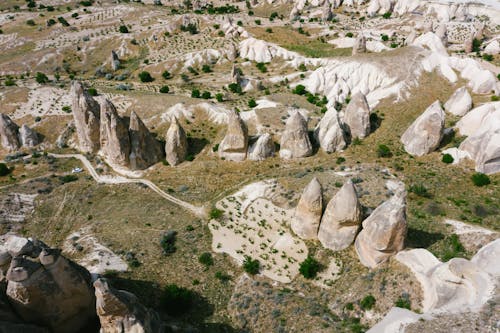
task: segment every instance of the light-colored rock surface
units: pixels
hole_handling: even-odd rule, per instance
[[[113,164],[125,167],[129,166],[129,158],[131,150],[128,128],[124,120],[118,114],[114,105],[108,99],[100,99],[99,101],[101,110],[100,121],[101,119],[100,130],[101,151],[109,162]]]
[[[358,199],[355,187],[351,180],[348,180],[329,202],[321,219],[321,223],[319,229],[318,238],[323,246],[334,251],[339,251],[346,248],[352,244],[360,227],[362,216],[361,206]]]
[[[495,241],[491,242],[480,249],[474,256],[471,260],[471,262],[481,269],[495,277],[500,276],[500,264],[498,263],[498,259],[500,256],[500,239],[496,239]]]
[[[297,111],[296,111],[287,119],[284,131],[281,136],[279,156],[284,159],[292,159],[306,157],[312,155],[312,145],[309,139],[306,119]]]
[[[105,279],[99,278],[94,283],[96,302],[96,308],[101,326],[101,332],[112,333],[160,333],[166,330],[157,313],[141,304],[136,296],[128,292],[112,288]]]
[[[355,240],[355,248],[360,260],[362,264],[368,267],[373,268],[389,259],[389,257],[395,254],[403,249],[407,231],[406,214],[406,191],[400,187],[391,198],[383,203],[375,209],[369,217],[364,220],[362,224],[363,228]]]
[[[228,122],[226,135],[222,141],[219,146],[218,152],[220,157],[232,161],[242,161],[246,159],[248,146],[248,131],[246,126],[240,116],[236,111],[233,110],[228,112]]]
[[[176,117],[174,117],[167,132],[166,139],[165,149],[167,162],[172,166],[176,166],[185,160],[187,152],[188,147],[186,135],[184,130],[178,121]]]
[[[111,68],[113,71],[117,71],[120,67],[120,60],[117,54],[113,49],[111,52],[110,64],[111,62]]]
[[[368,330],[367,333],[404,333],[405,329],[404,328],[409,324],[417,321],[423,316],[414,312],[403,308],[393,307],[385,316],[382,320]]]
[[[250,146],[248,153],[248,159],[256,161],[261,161],[267,158],[274,156],[275,150],[275,144],[272,137],[269,133],[265,133],[260,135],[256,142]]]
[[[472,105],[472,99],[466,87],[461,87],[455,91],[452,95],[444,105],[444,109],[448,112],[454,115],[458,116],[462,116],[466,114],[471,109]]]
[[[129,131],[130,143],[130,149],[131,151],[129,156],[130,164],[130,169],[135,170],[140,170],[145,169],[161,160],[164,155],[163,150],[161,145],[151,133],[142,121],[134,111],[132,111],[130,117]]]
[[[97,152],[100,147],[100,104],[91,97],[80,82],[74,81],[71,88],[72,102],[72,110],[79,143],[79,149],[83,152]]]
[[[435,150],[439,145],[443,136],[445,115],[442,109],[439,101],[436,101],[424,111],[424,113],[417,118],[405,132],[401,137],[401,141],[404,145],[405,150],[411,155],[420,156],[427,154]]]
[[[40,139],[38,134],[32,129],[26,125],[22,125],[20,129],[19,130],[19,140],[22,146],[27,147],[34,147],[40,143]]]
[[[492,55],[498,55],[500,52],[500,44],[499,40],[494,40],[487,45],[484,50],[484,53]]]
[[[318,233],[323,207],[323,197],[322,188],[317,178],[313,178],[309,184],[307,185],[302,194],[295,210],[295,215],[291,222],[292,231],[298,236],[303,239],[318,239]]]
[[[341,125],[338,113],[335,109],[329,109],[325,114],[321,120],[316,127],[314,133],[315,139],[319,144],[320,146],[325,152],[330,153],[342,150],[347,146],[346,142],[344,132]]]
[[[358,138],[362,139],[369,135],[370,131],[370,109],[365,96],[359,92],[354,94],[346,108],[343,121],[349,134],[351,138]]]
[[[8,151],[14,151],[20,148],[21,145],[19,141],[18,132],[19,128],[10,118],[10,117],[0,112],[0,137],[1,143],[4,149]]]
[[[366,48],[366,38],[363,34],[359,34],[356,39],[352,50],[352,55],[354,55],[362,53],[366,53],[367,49]]]

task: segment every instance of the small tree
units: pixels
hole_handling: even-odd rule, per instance
[[[163,254],[165,255],[169,255],[175,252],[176,251],[176,247],[175,245],[177,232],[172,230],[170,230],[164,234],[161,240],[160,239],[160,244],[163,250]]]
[[[206,99],[210,99],[211,97],[211,93],[208,91],[204,91],[201,96],[201,98]]]
[[[122,33],[129,33],[128,27],[125,25],[121,25],[119,28],[119,32]]]
[[[169,91],[169,87],[165,85],[166,86],[162,86],[159,91],[161,92],[159,93],[168,93]]]
[[[257,102],[253,99],[250,99],[248,102],[248,106],[251,108],[253,108],[257,106]]]
[[[201,94],[199,90],[197,89],[193,89],[191,93],[191,97],[194,98],[200,98],[201,96]]]
[[[480,173],[474,173],[471,177],[472,180],[474,184],[475,185],[479,187],[484,186],[490,184],[490,179],[486,174]]]
[[[35,78],[36,82],[40,84],[44,84],[48,82],[49,80],[47,76],[43,73],[39,72],[37,72]]]
[[[215,96],[217,101],[219,102],[223,102],[224,100],[224,98],[222,97],[224,97],[222,93],[217,93]]]
[[[361,309],[365,310],[369,310],[372,309],[376,302],[376,301],[373,295],[372,296],[371,294],[366,296],[360,301],[360,305]]]
[[[0,176],[4,176],[8,175],[11,171],[5,163],[0,163]]]
[[[311,279],[315,278],[317,274],[320,270],[321,266],[319,262],[310,256],[308,256],[304,261],[300,263],[299,270],[300,273],[307,279]]]
[[[388,158],[392,156],[392,152],[391,152],[389,147],[387,145],[383,144],[379,144],[377,150],[377,156],[380,157]]]
[[[442,157],[442,162],[446,163],[447,164],[453,163],[454,159],[453,158],[450,154],[444,154]]]
[[[245,259],[243,263],[243,268],[245,271],[246,272],[252,275],[254,275],[258,273],[260,268],[260,264],[258,260],[257,259],[253,259],[249,256],[245,256]]]
[[[140,80],[140,81],[145,83],[148,82],[153,82],[154,80],[154,79],[149,72],[145,71],[143,71],[138,75]]]
[[[167,80],[168,79],[172,78],[171,77],[171,73],[170,75],[169,71],[165,70],[162,74],[162,77]]]
[[[212,70],[210,66],[206,64],[205,63],[202,67],[202,71],[205,73],[209,73],[213,71]]]
[[[228,85],[228,89],[233,93],[240,94],[242,94],[242,90],[241,86],[237,83],[232,83]]]
[[[223,211],[219,209],[215,208],[213,208],[210,212],[209,217],[212,219],[216,219],[221,217],[223,213]]]
[[[211,253],[207,252],[205,252],[201,254],[199,258],[199,262],[207,267],[213,265],[213,259]]]
[[[292,92],[295,94],[299,95],[303,95],[307,93],[307,91],[304,85],[298,84]]]

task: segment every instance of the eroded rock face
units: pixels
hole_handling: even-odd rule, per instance
[[[219,146],[219,156],[227,160],[234,161],[242,161],[246,159],[248,146],[248,131],[246,126],[241,118],[237,112],[232,110],[228,114],[228,125],[226,134]]]
[[[403,249],[407,231],[406,214],[406,193],[404,189],[400,187],[391,198],[376,208],[368,218],[364,220],[362,224],[363,228],[355,240],[355,248],[361,263],[368,267],[373,268],[389,259],[389,257],[395,254]]]
[[[94,283],[96,302],[96,309],[101,325],[101,332],[112,333],[134,332],[151,333],[160,333],[165,331],[165,328],[156,312],[143,306],[139,301],[135,295],[122,290],[117,290],[109,286],[105,279],[99,278]]]
[[[342,150],[347,146],[346,142],[344,132],[342,128],[338,114],[335,109],[331,109],[325,114],[317,126],[314,133],[315,139],[323,150],[328,153]]]
[[[239,68],[238,68],[233,64],[231,72],[231,82],[236,84],[240,84],[242,79],[241,78],[241,72]]]
[[[365,96],[359,92],[352,96],[352,98],[346,108],[344,116],[344,123],[349,134],[351,138],[358,138],[362,139],[369,135],[370,131],[370,109]]]
[[[328,248],[334,251],[339,251],[346,248],[351,245],[360,227],[362,216],[361,206],[358,200],[357,193],[353,183],[349,179],[329,202],[322,217],[318,234],[318,238],[324,247]]]
[[[100,136],[101,150],[102,152],[110,163],[126,167],[129,165],[129,157],[131,149],[128,127],[125,121],[118,114],[113,104],[108,99],[101,99],[99,102],[101,109],[100,120],[101,118],[100,131]]]
[[[82,152],[88,153],[97,152],[100,147],[100,108],[99,103],[90,96],[81,83],[77,81],[73,81],[71,90],[72,100],[72,111],[78,136],[79,148]]]
[[[129,157],[130,163],[130,168],[133,170],[140,170],[145,169],[161,160],[164,156],[162,146],[151,133],[134,111],[131,112],[129,129],[130,145],[131,152]]]
[[[323,206],[322,188],[317,178],[313,178],[303,191],[298,204],[295,210],[295,217],[291,223],[291,227],[295,234],[304,239],[317,239],[318,235],[318,230],[320,223]]]
[[[471,158],[475,160],[476,166],[476,171],[488,174],[492,174],[500,172],[500,127],[495,129],[482,131],[472,136],[466,138],[460,145],[459,149],[468,152]]]
[[[467,112],[471,110],[472,104],[472,99],[466,87],[461,87],[455,91],[452,95],[444,105],[444,109],[448,112],[458,116],[464,116]]]
[[[111,67],[113,71],[117,71],[120,67],[120,60],[117,54],[113,49],[111,52]]]
[[[9,151],[14,151],[20,148],[21,144],[19,140],[18,134],[19,128],[10,118],[10,117],[0,112],[0,138],[3,148]]]
[[[309,139],[307,126],[307,122],[301,114],[297,111],[292,114],[287,120],[284,132],[282,133],[280,145],[280,158],[286,159],[303,158],[311,155],[313,151],[312,149],[312,145]]]
[[[352,55],[355,55],[361,53],[365,53],[367,52],[366,43],[366,39],[364,35],[363,34],[359,34],[355,40],[352,51]]]
[[[23,125],[19,130],[19,139],[22,146],[27,147],[34,147],[40,143],[39,137],[37,133],[29,127],[27,125]]]
[[[421,156],[429,153],[435,150],[439,145],[443,136],[445,115],[438,100],[426,109],[424,113],[418,117],[404,133],[401,138],[401,141],[404,145],[405,150],[410,154],[416,156]]]
[[[184,129],[180,125],[176,117],[174,117],[167,132],[165,149],[166,151],[166,160],[171,166],[175,166],[179,164],[185,160],[188,148],[186,135]]]
[[[331,21],[333,17],[333,13],[331,9],[331,6],[329,1],[325,1],[325,2],[322,9],[322,20],[325,22]]]
[[[257,140],[249,149],[248,156],[250,160],[260,161],[273,156],[275,152],[275,145],[271,135],[269,133],[265,133],[260,136]]]

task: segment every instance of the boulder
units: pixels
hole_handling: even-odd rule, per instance
[[[19,128],[18,125],[13,122],[10,117],[0,112],[0,138],[3,148],[9,151],[13,151],[18,150],[21,146],[18,135]]]
[[[459,147],[459,149],[468,153],[471,158],[475,160],[476,165],[475,170],[482,173],[489,174],[500,172],[500,127],[489,130],[480,131],[472,136],[466,138]]]
[[[228,125],[226,134],[224,138],[220,144],[218,149],[220,157],[227,160],[236,161],[241,161],[245,160],[247,155],[248,141],[248,133],[247,128],[240,116],[236,111],[233,110],[228,112]]]
[[[131,148],[128,127],[125,120],[119,116],[114,105],[108,99],[100,99],[99,101],[101,112],[100,117],[101,121],[100,128],[100,133],[101,151],[110,163],[121,166],[128,167],[129,163],[129,157],[131,152]]]
[[[79,143],[79,148],[82,152],[89,153],[97,152],[100,147],[100,107],[98,102],[94,100],[83,87],[81,83],[77,81],[73,81],[71,90],[72,100],[72,110]]]
[[[188,147],[186,135],[184,129],[180,125],[176,117],[174,117],[167,132],[165,149],[166,153],[166,159],[170,166],[174,166],[178,165],[185,160],[187,152]]]
[[[403,249],[407,230],[406,215],[406,194],[405,189],[401,188],[396,190],[394,196],[376,208],[368,218],[363,221],[362,226],[363,228],[355,240],[355,248],[361,263],[365,266],[373,268],[389,259],[389,257],[395,254]]]
[[[113,71],[117,71],[120,67],[120,60],[117,54],[113,49],[111,52],[111,67]]]
[[[101,326],[101,332],[112,333],[136,332],[147,333],[158,333],[165,332],[165,327],[161,321],[157,313],[141,304],[135,295],[125,291],[112,288],[105,279],[99,278],[94,283],[96,302],[96,308],[99,318]]]
[[[439,145],[443,136],[445,116],[439,101],[436,101],[424,111],[424,113],[418,117],[404,133],[401,138],[401,142],[402,142],[406,151],[410,154],[416,156],[421,156],[429,153],[435,150]]]
[[[32,129],[26,125],[22,125],[20,129],[19,130],[19,139],[22,146],[27,147],[34,147],[40,143],[39,137],[37,133]]]
[[[494,40],[491,42],[485,47],[484,52],[484,53],[492,55],[498,55],[500,52],[500,44],[499,40]]]
[[[353,243],[355,237],[359,230],[362,218],[362,212],[361,208],[354,185],[351,180],[348,180],[329,202],[322,217],[318,234],[318,238],[323,246],[334,251],[339,251],[346,248]]]
[[[150,132],[142,121],[134,111],[132,111],[130,117],[129,131],[130,143],[130,149],[131,151],[129,156],[130,164],[130,168],[133,170],[140,170],[145,169],[163,159],[164,155],[162,146]]]
[[[291,227],[294,233],[303,239],[317,239],[318,230],[320,223],[321,216],[323,208],[322,188],[317,178],[313,178],[309,184],[307,185],[302,194],[295,210],[295,216],[291,223]]]
[[[352,55],[354,55],[367,52],[366,43],[366,39],[364,35],[360,33],[355,40],[352,50]]]
[[[471,109],[472,105],[472,99],[466,87],[461,87],[455,91],[452,95],[444,105],[444,109],[448,112],[455,115],[459,116],[463,116]]]
[[[346,108],[344,116],[344,123],[347,130],[351,138],[358,138],[362,139],[369,135],[370,131],[370,109],[367,101],[365,96],[361,92],[357,92],[359,93],[354,94]]]
[[[317,126],[315,130],[314,135],[316,141],[325,152],[330,153],[342,150],[347,146],[346,142],[344,132],[341,125],[338,113],[335,109],[329,109],[325,114]]]
[[[256,142],[249,148],[248,159],[256,161],[261,161],[267,158],[274,156],[275,150],[275,145],[271,135],[268,133],[260,135]]]
[[[282,134],[280,144],[280,157],[284,159],[293,159],[306,157],[312,155],[313,149],[308,135],[307,120],[296,110],[288,119],[286,123],[284,132]]]

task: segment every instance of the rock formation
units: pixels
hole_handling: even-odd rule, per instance
[[[471,32],[468,36],[464,41],[464,49],[465,53],[471,53],[473,50],[473,44],[475,36],[475,32]]]
[[[120,60],[117,54],[113,49],[111,52],[111,67],[113,71],[117,71],[120,67]]]
[[[280,157],[284,159],[290,159],[306,157],[311,155],[313,151],[311,143],[309,139],[307,126],[307,122],[301,114],[297,110],[287,120],[284,132],[282,133],[280,145]]]
[[[427,154],[435,150],[439,145],[443,136],[445,115],[438,100],[426,109],[424,113],[418,117],[404,133],[401,138],[401,141],[404,145],[405,150],[411,155],[420,156]]]
[[[100,145],[100,105],[88,93],[80,82],[74,81],[72,84],[71,92],[72,98],[72,111],[75,122],[79,143],[79,149],[86,153],[98,152]]]
[[[131,150],[128,127],[125,121],[118,114],[113,104],[108,99],[100,99],[100,104],[101,112],[100,117],[101,121],[100,128],[100,136],[101,150],[102,152],[110,163],[126,167],[129,165],[129,157]]]
[[[348,180],[329,202],[322,217],[318,234],[318,238],[324,247],[328,248],[334,251],[339,251],[351,245],[360,227],[362,216],[361,206],[358,200],[356,190],[351,180]]]
[[[337,151],[343,150],[346,146],[346,142],[344,132],[340,123],[338,112],[334,109],[328,110],[319,123],[316,128],[314,134],[315,139],[320,146],[325,152],[330,153]]]
[[[471,109],[472,105],[472,99],[466,87],[461,87],[455,91],[452,95],[444,105],[444,109],[448,112],[458,116],[462,116],[466,114]]]
[[[241,84],[241,72],[239,68],[238,68],[233,64],[231,72],[231,83],[240,84]]]
[[[406,192],[403,188],[396,190],[394,196],[376,208],[368,218],[364,220],[362,224],[363,228],[355,240],[355,248],[361,263],[368,267],[373,268],[389,259],[389,257],[395,254],[403,249],[407,230],[406,215]]]
[[[219,154],[221,158],[225,158],[226,160],[237,161],[241,161],[245,160],[247,155],[248,141],[248,133],[247,128],[245,124],[236,111],[229,111],[228,116],[228,125],[226,134],[219,146]]]
[[[303,191],[298,204],[295,210],[295,217],[291,223],[291,227],[295,234],[304,239],[317,239],[318,230],[319,226],[323,207],[322,188],[317,178],[313,178]]]
[[[248,156],[249,160],[260,161],[273,156],[275,152],[275,145],[271,135],[267,133],[260,135],[256,142],[249,148]]]
[[[331,11],[331,6],[329,1],[325,1],[322,11],[322,18],[323,22],[327,22],[332,20],[333,16],[334,16],[332,10]]]
[[[22,146],[27,147],[33,147],[39,144],[40,143],[38,134],[36,132],[26,125],[23,125],[19,130],[19,140]]]
[[[111,287],[105,279],[99,278],[94,283],[96,302],[96,308],[99,318],[101,326],[101,332],[112,333],[132,332],[155,333],[165,332],[165,328],[156,312],[143,306],[139,301],[136,296],[128,292],[121,290],[117,290]]]
[[[130,117],[129,131],[130,143],[130,148],[131,150],[129,158],[130,162],[130,169],[135,170],[145,169],[158,162],[163,158],[163,150],[161,145],[151,133],[134,111],[132,111]]]
[[[445,45],[445,48],[448,44],[448,37],[446,24],[442,23],[436,28],[435,33],[440,39],[444,47]]]
[[[0,138],[3,148],[9,151],[14,151],[20,148],[21,145],[19,139],[18,135],[19,127],[6,115],[0,112]]]
[[[365,53],[367,52],[366,43],[366,39],[364,35],[360,33],[355,40],[352,50],[352,55],[355,55],[361,53]]]
[[[352,139],[357,138],[362,139],[369,135],[370,131],[370,109],[366,99],[364,95],[359,91],[358,93],[354,94],[346,108],[344,116],[344,123],[349,134]]]
[[[180,125],[176,117],[173,117],[172,121],[166,135],[166,146],[165,144],[166,158],[167,162],[172,166],[176,166],[185,160],[188,148],[186,135],[184,129]]]

